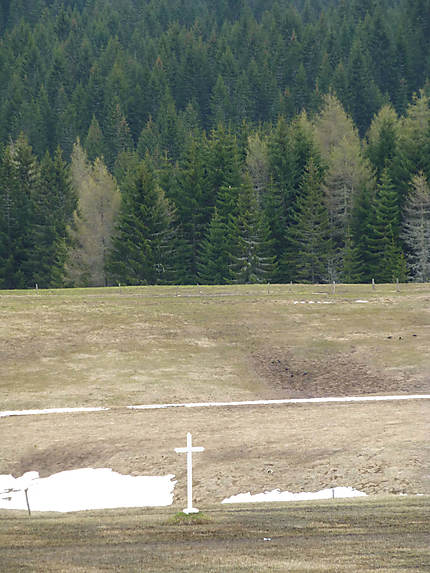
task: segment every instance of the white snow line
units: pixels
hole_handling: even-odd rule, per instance
[[[302,398],[245,401],[217,402],[177,403],[137,405],[126,406],[127,409],[146,410],[173,408],[196,408],[219,407],[242,406],[274,405],[293,404],[322,403],[336,403],[355,402],[378,401],[420,400],[426,399],[430,399],[430,394],[426,395],[409,395],[387,396],[364,396],[342,397]],[[71,413],[108,411],[112,408],[96,407],[88,407],[84,408],[59,408],[39,410],[0,411],[0,417],[33,415]]]
[[[136,405],[126,407],[129,409],[148,410],[153,409],[178,408],[187,408],[218,407],[237,406],[274,405],[312,403],[331,403],[377,401],[413,400],[430,399],[430,395],[401,395],[397,396],[365,396],[343,397],[304,398],[290,399],[264,400],[228,402],[190,403],[164,404]]]
[[[43,409],[37,410],[35,409],[31,410],[9,411],[0,411],[0,417],[18,416],[33,415],[38,415],[60,413],[90,412],[94,412],[110,410],[110,408],[98,407],[79,407],[75,408],[61,408]]]

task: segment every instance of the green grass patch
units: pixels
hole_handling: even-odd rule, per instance
[[[168,519],[168,524],[179,525],[196,525],[209,523],[212,518],[204,512],[192,513],[188,514],[180,511]]]

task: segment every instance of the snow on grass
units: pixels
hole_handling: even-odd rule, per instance
[[[277,399],[269,400],[240,401],[222,402],[173,403],[134,405],[126,406],[127,409],[135,409],[139,410],[154,409],[177,408],[221,407],[240,406],[273,405],[292,404],[343,402],[385,401],[408,400],[415,400],[430,399],[430,394],[418,395],[417,394],[409,395],[403,395],[377,396],[361,396],[306,398]],[[39,410],[5,411],[0,411],[0,417],[34,415],[58,413],[93,412],[107,411],[111,408],[63,408]]]
[[[0,417],[17,416],[34,415],[38,415],[58,413],[90,412],[96,412],[100,411],[109,410],[109,408],[97,407],[77,407],[75,408],[60,408],[40,409],[36,409],[8,411],[0,411]]]
[[[231,503],[245,503],[268,502],[278,502],[295,501],[314,500],[357,497],[368,495],[351,487],[336,487],[321,490],[317,492],[304,492],[294,493],[287,491],[282,492],[278,489],[253,495],[250,492],[238,494],[225,499],[221,502],[224,504]]]
[[[29,472],[18,478],[8,475],[0,475],[0,509],[27,510],[25,491],[28,487],[28,498],[31,511],[45,511],[66,512],[96,509],[136,507],[165,506],[171,505],[173,501],[173,492],[176,482],[173,474],[162,476],[132,476],[119,474],[108,468],[95,469],[89,468],[83,468],[54,474],[46,478],[39,478],[38,472]]]
[[[239,406],[273,405],[294,404],[321,403],[337,403],[354,402],[377,401],[415,400],[420,399],[430,399],[430,394],[428,395],[408,395],[386,396],[363,396],[341,397],[305,398],[280,399],[270,400],[262,400],[230,402],[212,402],[190,403],[154,404],[128,406],[127,409],[136,409],[140,410],[153,409],[176,408],[222,407]]]

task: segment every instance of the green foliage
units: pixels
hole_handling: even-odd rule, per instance
[[[298,198],[293,217],[294,223],[287,229],[287,241],[289,246],[284,264],[294,269],[294,275],[299,282],[326,282],[330,277],[329,263],[332,249],[329,228],[329,219],[322,188],[321,173],[311,158],[305,170],[301,186],[301,193]]]
[[[158,184],[154,170],[148,157],[140,163],[134,172],[130,173],[123,189],[123,202],[108,264],[108,270],[111,281],[127,284],[161,284],[169,282],[171,246],[169,241],[171,237],[172,213],[168,202],[163,191]]]
[[[110,281],[128,283],[180,283],[278,280],[389,280],[404,273],[405,257],[409,262],[412,280],[423,276],[414,264],[414,248],[401,233],[408,216],[411,183],[418,172],[430,179],[430,111],[428,91],[430,68],[429,0],[352,2],[347,11],[344,2],[220,2],[176,0],[138,3],[23,0],[3,3],[0,10],[0,147],[0,284],[12,288],[64,284],[65,262],[71,252],[70,231],[77,200],[68,182],[68,166],[76,140],[82,141],[91,165],[106,165],[122,191],[122,208],[108,266]],[[311,247],[311,236],[320,237],[318,266]],[[328,214],[329,239],[324,234]]]

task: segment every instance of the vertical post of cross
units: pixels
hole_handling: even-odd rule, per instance
[[[187,436],[187,446],[184,448],[175,448],[176,453],[187,453],[187,507],[182,511],[187,514],[193,513],[197,513],[200,511],[192,506],[192,452],[200,452],[204,451],[204,447],[192,447],[192,435],[188,431]]]

